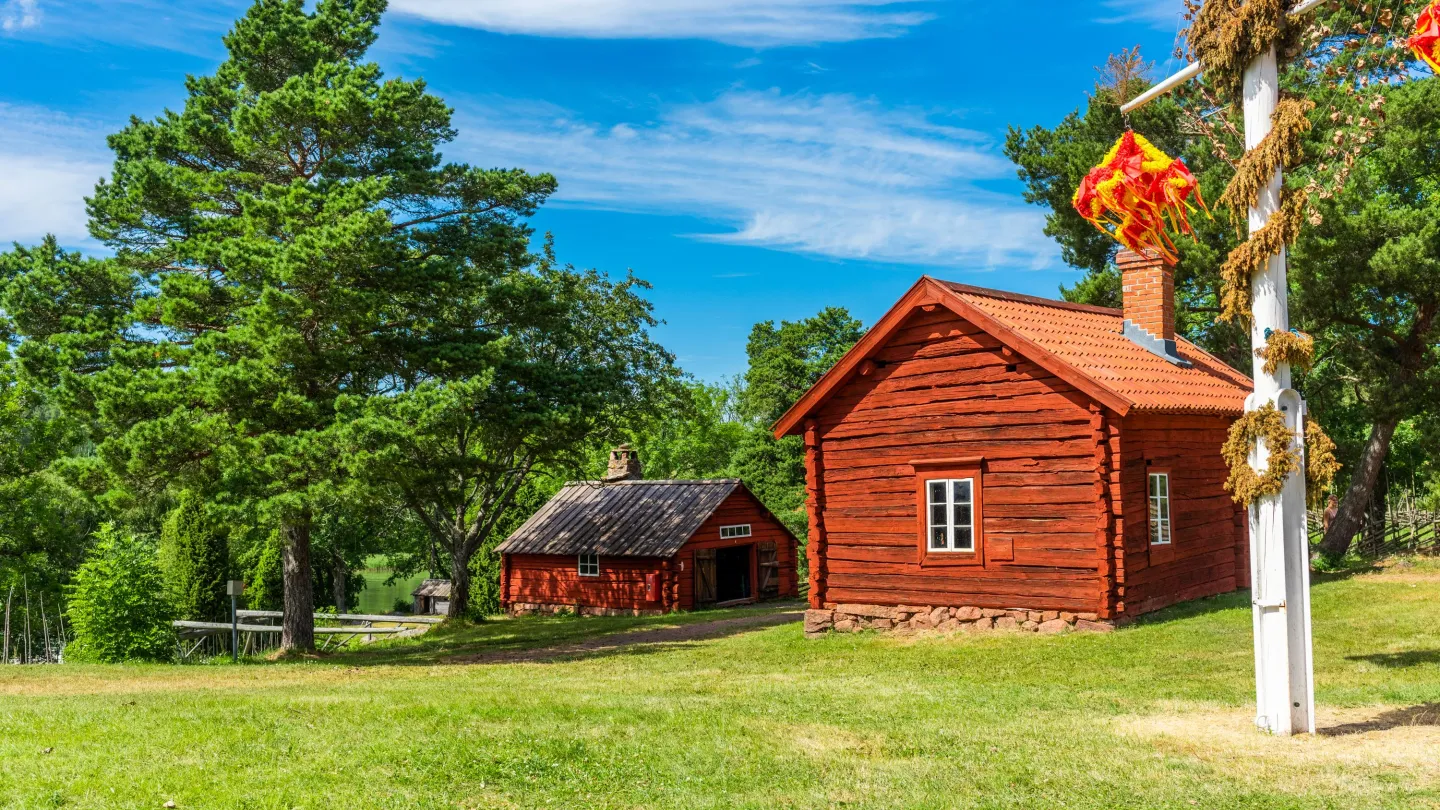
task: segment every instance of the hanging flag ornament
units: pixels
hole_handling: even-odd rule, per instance
[[[1407,40],[1407,44],[1418,57],[1429,65],[1435,72],[1440,72],[1440,0],[1434,0],[1418,16],[1414,32]]]
[[[1169,264],[1177,262],[1175,247],[1166,233],[1167,226],[1178,233],[1192,234],[1187,214],[1193,208],[1188,201],[1192,194],[1201,208],[1205,208],[1197,180],[1181,160],[1170,158],[1135,132],[1127,130],[1106,156],[1102,164],[1093,168],[1083,180],[1072,199],[1072,204],[1081,216],[1131,250],[1156,249]]]

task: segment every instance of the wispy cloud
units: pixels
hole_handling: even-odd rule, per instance
[[[0,104],[0,182],[0,244],[34,242],[51,232],[67,245],[88,241],[84,197],[92,193],[97,180],[109,172],[109,155],[103,140],[108,129],[99,123],[67,117],[41,108]]]
[[[1097,22],[1117,24],[1121,23],[1142,24],[1161,30],[1177,30],[1182,24],[1183,4],[1182,0],[1104,0],[1101,4],[1108,13],[1097,19]]]
[[[37,0],[5,0],[0,5],[0,29],[8,33],[32,27],[38,24],[41,18],[41,14]]]
[[[989,136],[944,124],[920,112],[887,110],[872,102],[841,95],[794,95],[734,90],[711,101],[664,108],[652,119],[602,126],[550,105],[493,100],[457,104],[461,141],[452,148],[456,156],[482,165],[508,165],[553,172],[561,182],[555,204],[693,216],[717,223],[726,230],[695,237],[827,256],[937,265],[1041,267],[1051,263],[1057,251],[1042,233],[1043,217],[1016,197],[982,189],[980,182],[1011,176],[1013,171]]]
[[[499,32],[564,37],[615,38],[696,38],[750,46],[822,43],[897,36],[931,19],[928,0],[392,0],[390,8],[396,12],[442,23]]]

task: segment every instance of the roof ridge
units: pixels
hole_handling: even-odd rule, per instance
[[[1123,309],[1074,303],[1002,290],[971,285],[935,278],[934,280],[955,291],[1012,301],[1075,311],[1123,317]]]
[[[589,480],[571,481],[565,482],[565,486],[583,485],[604,486],[631,485],[648,485],[652,484],[667,485],[704,485],[737,484],[742,483],[740,478],[718,478],[716,479],[628,479],[617,481]]]

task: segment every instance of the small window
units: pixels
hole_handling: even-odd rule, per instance
[[[581,553],[578,557],[578,572],[580,576],[599,576],[599,558],[597,553]]]
[[[1149,536],[1151,545],[1169,545],[1171,541],[1170,493],[1168,473],[1150,473],[1148,477],[1149,483]]]
[[[742,538],[751,536],[751,524],[740,524],[720,527],[720,538],[725,539]]]
[[[932,552],[956,551],[961,552],[975,552],[974,501],[974,478],[959,479],[934,479],[926,481],[928,519],[927,542],[928,550]]]

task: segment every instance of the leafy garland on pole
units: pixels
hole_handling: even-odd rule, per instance
[[[1230,426],[1227,440],[1222,447],[1222,456],[1230,467],[1231,472],[1225,486],[1237,503],[1250,504],[1266,496],[1279,495],[1287,478],[1300,468],[1300,456],[1294,445],[1294,436],[1282,413],[1270,402],[1260,408],[1246,413]],[[1249,464],[1249,454],[1257,439],[1264,441],[1269,453],[1266,471],[1257,473]]]

